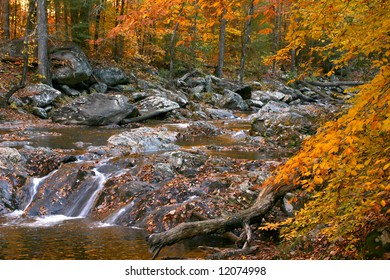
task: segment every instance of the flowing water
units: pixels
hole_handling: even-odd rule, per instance
[[[28,198],[23,209],[4,215],[0,215],[0,259],[150,259],[151,255],[145,239],[146,235],[145,230],[114,225],[116,221],[124,213],[133,206],[132,202],[113,213],[102,222],[97,221],[87,218],[107,178],[118,175],[113,172],[111,174],[102,172],[97,165],[92,171],[94,175],[87,181],[80,194],[73,206],[60,215],[50,215],[42,217],[31,217],[26,214],[41,186],[55,171],[42,178],[32,178],[28,191]],[[68,149],[81,153],[90,145],[97,146],[106,144],[109,137],[122,131],[118,128],[83,128],[82,134],[78,128],[71,128],[57,129],[44,129],[33,131],[37,136],[29,140],[32,146]],[[237,140],[229,134],[215,137],[199,136],[177,142],[184,148],[197,148],[204,149],[208,154],[245,159],[264,159],[270,157],[258,152],[232,151],[220,151],[206,148],[210,146],[226,146],[234,144]],[[226,241],[219,237],[194,238],[189,242],[183,242],[163,249],[159,256],[169,258],[202,258],[205,254],[196,247],[199,245],[216,246],[226,246]],[[217,123],[222,128],[228,128],[238,133],[249,128],[247,123],[232,122],[226,123]],[[171,130],[183,129],[186,125],[167,125]],[[0,129],[1,134],[6,133]]]

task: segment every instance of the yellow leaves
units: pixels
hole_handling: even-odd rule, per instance
[[[389,163],[387,164],[383,167],[383,169],[384,171],[388,169],[390,167],[390,163]]]
[[[178,47],[185,44],[185,41],[183,40],[179,41],[178,41],[175,46]]]
[[[323,182],[323,178],[319,177],[320,176],[315,176],[313,180],[313,183],[317,185],[321,185]]]
[[[380,205],[383,207],[387,206],[386,205],[386,201],[385,200],[381,200]]]

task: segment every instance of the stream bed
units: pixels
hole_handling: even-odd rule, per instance
[[[30,206],[38,190],[45,181],[55,177],[50,174],[41,178],[33,178],[28,191],[30,197],[23,210],[19,210],[6,214],[0,215],[0,259],[150,259],[151,255],[146,241],[147,233],[144,229],[102,221],[90,216],[93,205],[109,177],[122,176],[113,172],[104,174],[94,168],[90,179],[85,184],[91,185],[80,199],[75,202],[78,209],[68,208],[67,212],[52,212],[44,216],[31,214],[40,212],[39,203]],[[107,144],[107,139],[111,136],[126,130],[118,127],[101,127],[97,128],[89,127],[70,127],[68,128],[34,128],[16,132],[29,139],[20,142],[16,141],[13,147],[18,148],[27,144],[36,147],[47,147],[51,149],[63,149],[74,155],[82,155],[89,146],[101,146]],[[248,160],[265,160],[277,157],[289,156],[278,153],[273,154],[256,151],[235,150],[223,149],[223,147],[235,145],[242,136],[248,135],[249,123],[244,121],[214,122],[220,128],[229,129],[232,133],[215,136],[200,135],[180,140],[175,143],[185,150],[201,150],[209,156]],[[227,247],[233,246],[219,236],[196,238],[192,240],[179,243],[164,249],[160,254],[160,258],[201,258],[205,256],[204,252],[199,249],[197,245]],[[186,128],[186,124],[162,124],[171,131],[179,131]],[[0,137],[11,134],[12,130],[0,128]],[[132,205],[128,204],[122,209],[116,211],[121,214]],[[190,203],[192,199],[198,197],[194,195],[182,203]],[[161,125],[157,123],[149,126],[153,127]]]

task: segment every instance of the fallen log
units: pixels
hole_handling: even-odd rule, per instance
[[[330,82],[326,82],[310,81],[308,83],[314,86],[324,87],[328,87],[347,86],[357,86],[366,84],[368,82],[360,81],[340,81]]]
[[[124,119],[120,122],[121,125],[131,123],[144,121],[163,114],[166,113],[167,113],[179,108],[176,106],[170,106],[172,107],[161,108],[163,109],[158,109],[152,112],[137,117]]]
[[[215,233],[223,234],[236,228],[241,228],[248,224],[261,223],[264,215],[268,213],[279,199],[284,196],[284,194],[298,188],[297,185],[289,184],[291,185],[277,186],[271,185],[266,187],[262,190],[253,206],[249,208],[228,216],[212,219],[202,221],[183,223],[165,232],[151,234],[147,240],[151,250],[154,254],[153,258],[156,258],[159,252],[163,247],[174,244],[182,240],[192,238],[197,236]]]
[[[317,89],[312,85],[307,82],[303,81],[296,81],[306,87],[310,88],[312,91],[316,93],[320,96],[326,99],[329,99],[335,102],[339,103],[343,103],[342,100],[338,99],[335,98],[325,93],[324,93]]]

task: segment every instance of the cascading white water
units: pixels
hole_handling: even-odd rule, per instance
[[[33,178],[32,181],[32,185],[30,189],[29,190],[30,195],[30,199],[26,206],[24,207],[23,211],[26,211],[31,204],[41,185],[44,181],[58,171],[59,170],[55,170],[45,176],[40,178]]]
[[[105,219],[104,223],[107,224],[113,225],[118,219],[120,217],[127,211],[134,206],[134,201],[131,202],[122,208],[110,215],[109,217]]]
[[[107,179],[107,177],[102,173],[97,170],[97,168],[92,169],[95,173],[95,181],[98,185],[96,189],[90,197],[86,204],[83,207],[81,211],[78,216],[79,217],[86,217],[89,213],[92,208],[97,197],[100,191],[102,190]]]

